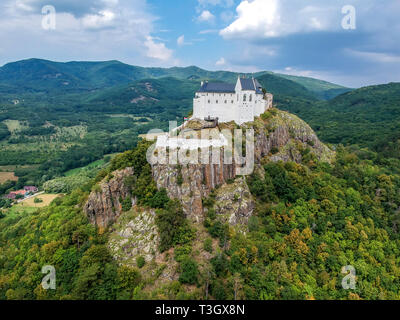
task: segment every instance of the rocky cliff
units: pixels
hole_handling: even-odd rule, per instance
[[[169,197],[181,201],[184,212],[196,233],[191,245],[200,266],[206,268],[212,255],[203,249],[203,240],[210,236],[202,222],[213,213],[214,217],[224,225],[228,224],[236,232],[247,233],[249,220],[255,213],[255,202],[246,182],[246,177],[238,174],[237,169],[242,167],[233,161],[229,164],[225,163],[224,152],[220,153],[217,164],[190,163],[186,164],[154,164],[151,168],[151,174],[158,189],[165,188]],[[135,170],[131,167],[111,173],[94,188],[85,204],[84,209],[91,222],[100,228],[105,228],[111,226],[108,247],[118,263],[139,268],[143,277],[156,287],[179,279],[179,269],[175,249],[182,252],[183,248],[172,248],[162,253],[159,252],[160,235],[156,222],[156,211],[148,208],[141,208],[135,199],[131,199],[133,208],[125,213],[122,209],[122,201],[133,198],[131,187],[137,177],[133,178]],[[263,173],[263,164],[269,161],[293,161],[298,163],[315,159],[327,162],[333,161],[335,155],[333,151],[321,143],[311,128],[298,117],[282,111],[271,109],[251,123],[247,123],[239,127],[233,123],[222,123],[216,129],[222,130],[247,129],[254,129],[254,170]],[[201,125],[195,121],[189,121],[188,126],[201,131]],[[214,238],[213,243],[214,250],[218,249],[218,241]],[[142,268],[138,262],[140,258],[145,264]]]
[[[334,158],[334,152],[320,142],[313,130],[303,121],[296,116],[276,109],[272,109],[250,123],[243,124],[241,129],[254,129],[254,152],[255,168],[265,161],[293,161],[299,163],[303,161],[303,154],[310,153],[320,161],[331,162]],[[227,181],[234,180],[237,176],[236,169],[241,167],[234,162],[230,164],[224,164],[223,152],[221,152],[219,164],[194,164],[180,165],[157,164],[152,167],[154,180],[159,188],[165,188],[170,198],[180,199],[185,213],[192,221],[201,222],[204,216],[203,212],[202,199],[206,198],[217,187],[225,185]],[[240,209],[240,215],[249,217],[251,214],[253,206],[249,200],[249,204]],[[233,123],[221,123],[217,129],[229,129],[233,131],[237,126]],[[221,205],[218,210],[222,212],[228,211],[232,204],[224,201],[225,207]],[[194,120],[189,122],[185,127],[195,128],[198,121]],[[242,181],[243,190],[247,188],[246,182]]]
[[[98,186],[97,184],[91,193],[84,207],[84,210],[88,217],[91,223],[101,228],[105,228],[114,222],[115,222],[122,212],[122,205],[121,201],[131,197],[131,189],[126,182],[126,177],[132,177],[134,172],[132,167],[121,170],[115,171],[102,180]],[[134,199],[131,204],[135,204]]]

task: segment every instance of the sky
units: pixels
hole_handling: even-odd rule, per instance
[[[224,70],[242,72],[270,71],[317,78],[354,88],[369,85],[400,81],[400,0],[186,0],[0,0],[0,65],[14,61],[31,58],[39,58],[57,61],[93,61],[118,60],[132,65],[165,67],[194,65],[209,70]]]

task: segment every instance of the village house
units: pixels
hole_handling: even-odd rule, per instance
[[[38,192],[38,188],[34,186],[25,186],[24,189],[19,190],[10,192],[10,193],[3,198],[15,200],[18,196],[22,196],[24,198],[28,196],[37,192]]]
[[[34,186],[25,186],[24,189],[25,191],[30,193],[34,193],[38,192],[38,188]]]

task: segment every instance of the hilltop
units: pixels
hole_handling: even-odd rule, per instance
[[[136,148],[115,157],[107,167],[100,170],[95,178],[82,184],[68,195],[57,199],[47,208],[28,214],[0,219],[0,299],[211,299],[397,299],[399,282],[395,266],[399,253],[399,208],[400,176],[387,174],[387,170],[340,147],[335,152],[323,144],[306,123],[290,113],[271,109],[251,123],[244,124],[240,129],[255,129],[255,171],[249,176],[235,176],[235,165],[149,165],[145,155],[152,142],[140,142]],[[42,290],[37,276],[43,263],[55,265],[57,272],[57,290]],[[357,271],[357,290],[344,290],[340,287],[343,265],[354,265]],[[232,130],[239,127],[232,123],[225,123],[218,128]],[[376,278],[369,275],[379,273],[380,284],[376,286]]]

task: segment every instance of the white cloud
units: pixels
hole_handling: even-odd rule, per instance
[[[172,50],[168,49],[165,45],[164,43],[156,43],[152,37],[148,36],[144,44],[146,46],[147,50],[147,57],[163,61],[167,61],[171,59],[172,57]]]
[[[183,46],[185,43],[185,36],[183,35],[179,37],[178,36],[177,42],[178,46]]]
[[[344,51],[351,55],[368,61],[380,63],[400,63],[400,55],[395,55],[387,53],[372,52],[364,51],[360,51],[349,49],[347,49]]]
[[[0,42],[4,48],[4,52],[0,52],[0,63],[34,57],[59,61],[76,60],[112,60],[117,59],[129,63],[152,66],[171,66],[178,62],[173,58],[173,51],[170,49],[155,36],[155,27],[154,22],[159,18],[150,13],[146,0],[56,0],[56,29],[49,31],[41,28],[42,15],[41,10],[42,5],[48,4],[48,0],[4,0],[4,9],[0,26]]]
[[[226,62],[224,58],[222,57],[216,62],[216,66],[222,66],[226,64]]]
[[[103,11],[101,11],[97,14],[89,15],[84,16],[82,19],[82,23],[85,28],[94,29],[98,29],[100,28],[112,26],[113,22],[114,21],[116,16],[114,12],[107,10]]]
[[[236,9],[237,13],[236,20],[219,32],[225,38],[266,38],[277,37],[299,32],[304,32],[328,30],[335,28],[339,28],[340,11],[335,6],[323,5],[313,5],[304,6],[304,2],[300,1],[286,0],[256,0],[250,1],[246,0],[241,2]],[[314,0],[310,2],[317,2]]]
[[[220,31],[217,29],[209,29],[205,30],[202,30],[198,33],[201,34],[206,34],[217,33]]]
[[[206,10],[204,10],[197,19],[198,21],[203,22],[207,22],[214,21],[215,17],[210,11]]]
[[[234,0],[198,0],[198,2],[199,6],[203,7],[212,6],[217,6],[230,7],[234,5]]]

